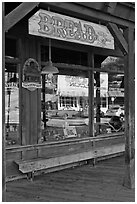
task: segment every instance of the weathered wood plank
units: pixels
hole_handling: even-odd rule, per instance
[[[2,201],[5,202],[6,190],[6,182],[5,184],[6,178],[6,153],[5,146],[6,148],[5,142],[6,142],[5,125],[5,33],[3,28],[2,30],[2,91],[1,89],[2,93]],[[5,10],[4,5],[4,1],[2,4],[2,28],[4,25],[4,14]]]
[[[84,143],[84,144],[89,142],[92,141],[92,142],[95,141],[95,142],[98,141],[110,140],[114,139],[114,140],[122,137],[123,138],[124,138],[124,134],[123,132],[121,133],[114,133],[113,135],[111,134],[103,135],[99,137],[89,137],[82,139],[84,138],[80,139],[76,139],[75,141],[71,139],[66,141],[65,140],[61,141],[53,142],[48,142],[40,144],[29,145],[25,145],[17,147],[7,147],[6,150],[8,153],[14,152],[18,152],[28,150],[33,150],[41,148],[47,148],[56,147],[60,147],[62,146],[72,144],[70,145],[77,144]]]
[[[12,201],[33,202],[37,201],[38,202],[46,202],[50,201],[55,202],[59,201],[60,202],[68,202],[68,201],[72,202],[76,201],[77,202],[109,202],[118,202],[122,201],[129,202],[135,202],[135,194],[134,190],[130,190],[122,186],[122,179],[124,167],[124,157],[119,157],[111,159],[102,162],[98,162],[94,168],[90,165],[86,165],[80,166],[76,168],[65,169],[65,170],[52,173],[48,174],[42,174],[42,176],[35,177],[35,182],[29,182],[25,179],[7,183],[7,201]]]
[[[106,26],[99,24],[93,23],[89,21],[84,21],[80,19],[74,18],[69,16],[65,16],[61,14],[57,13],[53,12],[55,13],[46,10],[40,9],[29,19],[29,34],[44,37],[49,37],[49,32],[50,34],[50,38],[75,43],[87,45],[91,46],[100,47],[111,49],[114,49],[114,39]],[[78,32],[80,33],[78,38],[75,37],[75,31],[73,34],[73,30],[75,30],[75,24],[79,23],[78,24],[80,23],[81,27]],[[62,23],[61,31],[59,27],[59,26],[56,27],[55,23],[54,25],[51,19],[55,19],[54,18],[61,20],[61,25]],[[70,33],[66,31],[69,27],[68,23],[65,22],[67,18],[67,22],[70,21],[73,23],[74,28],[71,32],[71,36]],[[45,22],[47,26],[49,24],[51,25],[49,26],[48,27],[48,33],[44,28]],[[87,30],[87,26],[93,29],[93,31],[88,34],[88,32],[89,28]],[[54,27],[62,32],[59,33],[61,34],[58,35],[54,28]],[[82,37],[83,33],[87,35],[85,40],[85,37]],[[100,34],[100,31],[104,33],[105,37],[105,39],[102,34]],[[46,19],[47,18],[46,22],[44,19]],[[90,37],[88,36],[90,33]],[[92,40],[88,39],[92,38]],[[104,41],[102,39],[103,37]]]
[[[88,66],[76,65],[71,64],[59,63],[53,63],[53,65],[59,68],[61,68],[65,69],[64,72],[65,74],[68,68],[70,71],[71,69],[74,70],[74,69],[76,70],[80,70],[94,72],[101,72],[116,73],[121,73],[121,74],[125,72],[121,70],[116,69],[118,70],[114,70],[103,68],[98,68],[94,66],[94,69],[92,69],[92,66]],[[42,60],[41,65],[45,66],[43,65],[46,65],[46,62],[43,62]]]
[[[30,92],[30,109],[29,109],[31,117],[30,124],[31,122],[30,137],[30,144],[37,144],[37,110],[38,106],[37,101],[37,90]]]
[[[34,91],[30,91],[27,89],[22,88],[22,93],[23,101],[22,99],[23,111],[22,119],[23,121],[22,131],[23,139],[23,145],[31,145],[37,144],[38,140],[38,135],[40,131],[40,122],[41,118],[40,111],[40,98],[41,100],[40,93],[40,89],[39,91],[35,90]],[[35,41],[35,37],[31,37],[33,38],[23,38],[24,53],[23,58],[24,61],[29,58],[33,58],[37,60],[37,53],[38,55],[37,48],[37,42]],[[35,158],[37,155],[37,151],[36,149],[32,149],[29,153],[24,151],[23,153],[24,157],[22,157],[28,159],[32,158]],[[39,124],[39,129],[38,127]],[[38,98],[39,96],[39,100]]]
[[[105,2],[104,5],[104,11],[110,13],[110,14],[114,14],[115,9],[117,5],[117,2]]]
[[[79,153],[86,151],[88,151],[92,149],[92,142],[87,142],[89,143],[78,143],[74,144],[74,143],[66,145],[47,148],[42,148],[40,152],[39,153],[39,157],[42,158],[49,158],[53,157],[62,156],[62,151],[64,156],[67,155],[69,155]]]
[[[31,120],[30,113],[29,109],[30,111],[30,93],[27,89],[23,88],[22,89],[22,97],[23,95],[22,102],[22,144],[25,145],[30,144],[30,122]]]
[[[134,4],[130,4],[129,2],[94,2],[90,3],[90,1],[87,5],[87,2],[78,2],[76,3],[87,7],[88,7],[92,9],[99,10],[103,10],[105,5],[104,4],[108,3],[108,4],[110,3],[110,5],[113,4],[117,3],[116,7],[114,11],[113,15],[119,18],[119,21],[121,18],[126,19],[127,19],[128,16],[128,20],[134,22],[135,22],[135,12],[134,10],[135,6]],[[109,21],[113,22],[112,20]]]
[[[22,173],[26,173],[40,170],[45,169],[52,168],[54,167],[68,164],[78,162],[85,160],[86,160],[103,156],[112,154],[122,152],[120,151],[124,151],[125,147],[123,144],[118,144],[120,145],[113,145],[109,147],[101,148],[103,147],[96,149],[95,147],[94,149],[89,151],[76,154],[67,155],[63,156],[50,158],[48,159],[40,159],[40,158],[28,161],[17,161],[15,162],[19,165],[19,169]]]
[[[5,17],[5,28],[4,26],[5,31],[7,31],[12,27],[18,22],[31,11],[37,6],[38,6],[39,3],[37,2],[22,2],[24,3],[20,3],[22,4],[20,5],[12,11],[6,16]]]
[[[118,28],[116,24],[110,23],[108,23],[108,27],[113,36],[116,41],[116,42],[123,53],[125,56],[128,52],[128,45],[122,33]]]
[[[105,22],[110,22],[115,23],[121,26],[129,26],[134,27],[134,23],[129,21],[126,20],[128,19],[124,19],[117,17],[119,16],[114,16],[107,13],[100,12],[100,10],[92,9],[92,5],[91,3],[91,8],[89,8],[86,6],[81,5],[79,4],[84,4],[83,2],[79,2],[74,4],[73,2],[73,4],[70,2],[59,2],[61,3],[55,2],[44,2],[44,4],[46,4],[52,7],[58,8],[64,11],[69,11],[74,13],[80,18],[82,18],[84,16],[85,19],[85,16],[89,18],[88,19],[92,21],[92,19],[96,19]],[[90,5],[89,3],[88,5]]]
[[[126,67],[124,76],[125,98],[125,172],[124,185],[130,188],[134,188],[135,186],[135,64],[134,39],[134,29],[130,28],[127,28],[124,33],[126,39],[128,43],[129,48],[129,52],[125,60],[126,60],[125,67]]]

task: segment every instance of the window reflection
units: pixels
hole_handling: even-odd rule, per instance
[[[6,131],[5,129],[6,139],[6,145],[15,145],[19,144],[19,93],[18,78],[18,74],[15,70],[15,66],[14,68],[14,71],[11,71],[12,68],[8,66],[8,69],[6,69],[5,74],[5,125]]]
[[[73,139],[80,138],[89,137],[89,111],[88,88],[88,78],[84,78],[76,76],[71,76],[59,75],[57,76],[52,76],[53,78],[56,77],[56,81],[54,78],[54,85],[55,86],[51,85],[52,89],[56,86],[56,90],[50,90],[50,94],[45,92],[45,97],[46,123],[46,128],[43,128],[42,133],[43,137],[43,141],[55,141],[67,139]],[[110,81],[112,78],[108,73],[101,72],[96,76],[100,77],[97,80],[95,76],[94,91],[94,135],[97,136],[101,134],[105,134],[110,133],[123,131],[123,121],[124,119],[120,116],[124,116],[124,90],[119,87],[117,91],[110,90],[114,88],[110,85]],[[120,108],[114,113],[108,114],[110,107],[112,110],[112,104],[115,108],[117,106]],[[121,86],[123,75],[121,75],[121,83],[119,77],[119,85]],[[112,96],[115,97],[113,103],[111,99]],[[47,87],[47,79],[45,82],[45,87]],[[111,117],[115,115],[119,117]],[[114,78],[120,76],[116,75]]]
[[[86,77],[78,76],[60,75],[51,77],[47,76],[44,85],[46,88],[44,94],[45,97],[44,106],[46,114],[45,118],[46,122],[46,128],[43,128],[42,133],[43,138],[41,139],[44,141],[54,141],[70,139],[82,138],[89,137],[89,119],[89,89],[88,84],[89,84],[88,73]],[[124,75],[123,68],[124,64],[122,59],[108,57],[106,61],[102,64],[100,69],[95,68],[94,73],[94,105],[93,109],[94,121],[94,131],[93,135],[97,136],[110,133],[124,131]],[[117,111],[113,111],[113,107],[117,107],[118,107]],[[111,113],[109,116],[109,110]]]
[[[49,91],[45,93],[46,121],[47,120],[46,124],[46,128],[43,128],[42,133],[43,137],[42,140],[45,141],[54,141],[72,139],[87,137],[88,135],[88,125],[87,121],[88,117],[88,80],[89,79],[76,76],[60,75],[56,76],[51,76],[53,77],[52,81],[54,81],[54,85],[56,88],[56,90],[50,92],[51,93],[49,96]],[[47,104],[51,104],[50,109],[46,105]],[[47,82],[45,79],[45,87],[47,86]],[[58,104],[55,106],[53,106],[53,102],[54,103]]]

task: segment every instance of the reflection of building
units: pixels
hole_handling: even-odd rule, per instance
[[[58,88],[57,87],[59,97],[58,102],[58,109],[60,110],[65,108],[72,109],[79,111],[80,109],[86,107],[84,106],[88,105],[88,78],[84,78],[80,77],[72,76],[59,75],[58,78],[57,84]],[[94,87],[94,97],[96,101],[96,90],[97,88],[100,89],[101,105],[102,110],[105,111],[108,107],[108,74],[106,73],[101,73],[100,76],[100,87]]]
[[[124,81],[123,74],[117,74],[109,76],[108,91],[108,98],[109,104],[110,104],[114,103],[112,104],[124,105],[124,87],[123,83]]]
[[[46,102],[53,103],[57,102],[57,106],[58,110],[68,109],[73,110],[71,109],[78,111],[88,105],[88,78],[81,77],[75,76],[61,75],[57,75],[59,76],[53,76],[53,80],[46,80],[46,88],[49,89],[45,92],[47,92],[46,97]],[[96,87],[96,81],[95,79],[94,86],[94,101],[96,105],[96,91],[100,89],[100,100],[101,110],[105,113],[108,108],[108,107],[112,102],[111,100],[112,96],[115,100],[115,102],[113,103],[119,104],[123,104],[124,98],[124,89],[120,87],[122,78],[120,78],[115,82],[114,80],[110,81],[108,73],[102,73],[104,72],[100,73],[100,87]],[[114,75],[113,78],[119,77],[118,75]],[[51,104],[51,110],[53,106]],[[55,88],[56,86],[56,90],[55,92]]]

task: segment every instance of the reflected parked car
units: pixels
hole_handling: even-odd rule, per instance
[[[123,116],[124,118],[124,107],[119,106],[115,106],[110,108],[106,111],[105,116],[106,117],[119,116],[119,117]]]
[[[85,107],[83,110],[81,115],[83,115],[83,117],[88,117],[89,116],[88,111],[89,113],[89,107]],[[97,115],[97,109],[98,108],[94,107],[94,117],[98,116]],[[103,118],[104,117],[104,113],[100,108],[100,117]]]

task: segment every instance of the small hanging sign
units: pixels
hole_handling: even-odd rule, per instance
[[[42,88],[41,79],[41,74],[40,67],[38,63],[35,59],[31,58],[30,58],[24,63],[23,70],[23,78],[22,87],[23,87],[29,90],[29,91],[33,91],[37,89],[38,88]]]

